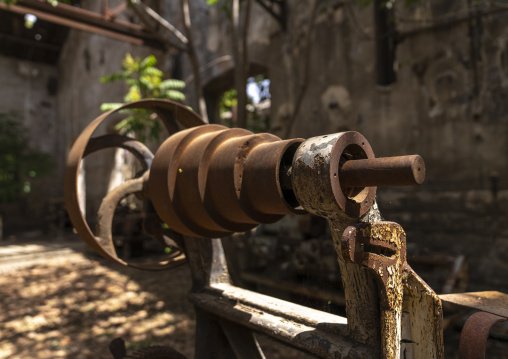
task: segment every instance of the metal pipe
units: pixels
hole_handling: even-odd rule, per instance
[[[8,6],[0,1],[0,9],[22,14],[30,13],[36,16],[40,19],[61,25],[106,36],[138,45],[143,45],[164,50],[165,46],[154,35],[144,29],[139,25],[116,19],[111,20],[95,12],[60,3],[55,7],[45,2],[34,0],[20,0],[14,5]]]
[[[409,156],[403,156],[380,158],[353,160],[345,162],[339,172],[339,179],[342,188],[381,186],[402,186],[419,185],[425,180],[425,165],[421,156],[417,155],[411,155]]]

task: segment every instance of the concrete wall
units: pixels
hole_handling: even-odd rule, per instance
[[[23,127],[25,131],[24,135],[28,143],[29,148],[34,151],[47,153],[55,159],[58,157],[58,149],[54,140],[57,136],[59,126],[56,116],[57,101],[53,86],[57,78],[57,71],[55,67],[0,56],[2,96],[0,96],[0,113],[7,113],[12,112]],[[33,185],[29,194],[23,197],[22,203],[1,206],[0,212],[4,217],[4,227],[7,235],[14,227],[21,228],[31,228],[41,224],[46,204],[47,196],[56,196],[60,191],[55,185],[58,174],[54,173],[53,175],[32,181]]]
[[[0,112],[4,113],[13,111],[18,114],[23,126],[27,129],[26,135],[30,147],[38,151],[54,154],[55,148],[52,143],[47,141],[47,137],[54,137],[56,132],[57,126],[55,114],[56,112],[56,94],[50,90],[50,84],[56,80],[57,76],[57,69],[51,66],[24,61],[19,61],[15,59],[6,57],[0,57],[0,67],[2,70],[2,86],[3,90],[0,99]]]

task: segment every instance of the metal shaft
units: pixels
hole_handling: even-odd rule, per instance
[[[385,186],[402,186],[419,185],[425,180],[425,165],[421,156],[417,155],[410,155],[408,156],[403,156],[380,158],[353,160],[347,161],[340,170],[339,175],[340,183],[342,188],[358,187]]]

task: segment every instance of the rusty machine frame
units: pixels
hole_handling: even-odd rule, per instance
[[[406,263],[406,236],[402,227],[396,223],[383,221],[375,201],[376,186],[418,185],[425,179],[425,167],[422,158],[416,155],[376,159],[368,141],[358,132],[344,132],[305,139],[282,140],[271,134],[256,134],[244,129],[203,124],[198,115],[180,104],[164,100],[143,100],[103,114],[83,130],[70,151],[65,174],[65,199],[69,214],[78,233],[92,248],[105,257],[125,265],[152,270],[169,269],[187,261],[191,269],[193,285],[189,298],[195,307],[197,322],[195,358],[265,358],[253,333],[260,332],[322,358],[443,358],[442,300]],[[261,223],[273,223],[287,214],[299,214],[309,212],[328,220],[336,251],[345,293],[346,318],[301,306],[234,286],[230,278],[220,238],[251,229]],[[88,154],[109,147],[125,148],[138,158],[143,169],[135,178],[128,180],[105,196],[98,211],[97,230],[92,232],[80,210],[77,186],[81,160]],[[145,231],[161,242],[176,249],[167,259],[146,266],[126,262],[117,256],[112,238],[112,225],[114,210],[122,199],[133,193],[146,202]],[[448,295],[443,299],[482,310],[466,322],[460,347],[461,358],[482,358],[491,325],[508,319],[508,311],[498,304],[507,299],[502,293]],[[154,155],[142,144],[134,139],[115,134],[92,137],[98,126],[116,113],[130,107],[152,110],[164,124],[170,135]],[[178,357],[166,354],[153,357],[162,358]]]

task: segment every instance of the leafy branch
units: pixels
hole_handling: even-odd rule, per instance
[[[172,99],[170,100],[181,101],[185,100],[185,95],[180,91],[186,87],[184,81],[173,79],[163,79],[163,72],[155,66],[157,61],[154,55],[150,55],[143,59],[133,57],[128,53],[122,61],[122,67],[120,71],[100,78],[102,83],[122,81],[129,85],[129,89],[124,98],[125,103],[147,98]],[[127,109],[120,112],[128,116],[115,125],[115,129],[124,135],[134,134],[136,138],[143,142],[149,139],[158,140],[163,129],[159,121],[156,121],[156,116],[149,111],[141,109]],[[107,111],[118,108],[124,104],[124,103],[104,103],[100,106],[102,111]]]
[[[0,113],[0,203],[17,202],[23,194],[28,194],[32,189],[32,182],[41,176],[48,175],[53,171],[54,167],[53,159],[49,154],[35,151],[30,148],[24,135],[26,129],[21,126],[14,113]]]

